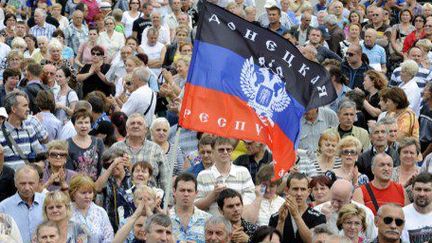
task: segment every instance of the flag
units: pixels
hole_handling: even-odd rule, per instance
[[[337,96],[328,74],[324,67],[303,57],[299,50],[287,40],[268,30],[255,25],[213,4],[206,2],[202,7],[191,61],[179,118],[179,122],[181,126],[188,129],[206,132],[221,136],[258,141],[267,144],[272,151],[275,162],[275,177],[280,178],[287,172],[296,160],[295,150],[300,130],[300,121],[304,111],[331,103]]]

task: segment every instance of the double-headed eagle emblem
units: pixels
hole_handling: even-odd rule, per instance
[[[258,69],[263,78],[258,78],[253,59],[251,56],[250,58],[245,60],[241,71],[240,80],[240,85],[243,93],[248,99],[248,105],[253,108],[262,122],[266,125],[270,124],[273,128],[274,124],[272,119],[274,112],[281,112],[289,106],[291,100],[285,90],[285,85],[281,78],[266,67],[262,67]]]

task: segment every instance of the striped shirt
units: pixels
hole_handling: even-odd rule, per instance
[[[30,27],[29,33],[36,37],[43,36],[48,37],[46,38],[51,39],[52,36],[54,31],[56,30],[56,27],[53,25],[46,22],[45,22],[43,26],[36,25],[31,28]]]
[[[207,219],[211,217],[211,215],[201,210],[194,206],[194,213],[190,218],[188,224],[186,228],[182,226],[181,220],[178,216],[175,211],[175,207],[169,210],[169,214],[172,224],[172,229],[173,233],[178,241],[190,241],[198,243],[205,243],[205,223]]]
[[[422,93],[425,86],[427,82],[432,82],[432,71],[420,67],[419,70],[415,76],[416,82],[418,86],[421,89]],[[391,76],[390,84],[388,85],[392,86],[396,86],[400,87],[403,82],[400,75],[401,67],[397,67],[393,72]]]
[[[312,177],[324,175],[326,171],[322,169],[318,160],[318,155],[312,152],[308,152],[302,155],[299,153],[300,160],[298,164],[297,163],[297,167],[300,173],[305,173],[308,177]],[[342,163],[340,158],[336,157],[334,161],[333,167],[331,170],[337,169],[341,167]]]
[[[24,126],[20,128],[16,128],[11,125],[7,120],[4,123],[6,133],[9,133],[23,153],[26,159],[35,159],[36,155],[43,151],[43,149],[37,138],[34,130],[30,127]],[[0,131],[0,143],[4,150],[4,162],[10,167],[15,170],[23,166],[24,166],[25,162],[21,158],[17,151],[9,146],[6,139],[5,134],[3,134],[3,131]]]
[[[249,172],[245,167],[232,164],[228,177],[224,177],[218,170],[215,165],[206,170],[204,170],[198,174],[197,180],[198,184],[198,194],[195,201],[205,198],[208,194],[212,192],[217,181],[222,180],[227,187],[238,191],[242,196],[244,206],[245,205],[251,204],[255,198],[255,186],[252,180],[251,176]],[[218,206],[214,201],[209,208],[208,212],[214,215],[219,215]]]

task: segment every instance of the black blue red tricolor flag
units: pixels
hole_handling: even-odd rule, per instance
[[[255,25],[215,5],[205,2],[201,10],[196,38],[183,100],[180,113],[180,125],[184,128],[216,134],[221,136],[258,141],[267,144],[272,151],[275,162],[275,173],[276,179],[284,175],[296,160],[295,150],[300,128],[300,120],[305,111],[314,108],[331,103],[337,96],[324,67],[303,57],[299,50],[289,42],[280,36],[268,30]]]

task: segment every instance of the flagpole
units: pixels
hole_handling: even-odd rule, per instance
[[[169,165],[169,171],[168,175],[169,177],[168,184],[166,188],[165,198],[163,206],[163,210],[167,212],[168,212],[169,201],[171,200],[172,191],[173,191],[172,185],[173,185],[172,179],[173,175],[175,160],[177,159],[177,155],[179,142],[179,136],[182,129],[178,124],[178,128],[176,132],[174,146],[173,145],[174,152],[172,155],[173,158],[168,158],[168,161],[172,161],[173,162],[172,165]]]

